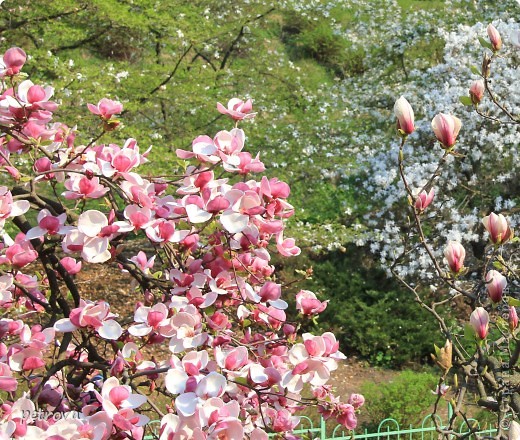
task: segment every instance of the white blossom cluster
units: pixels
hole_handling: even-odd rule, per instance
[[[504,122],[498,123],[489,121],[475,114],[472,107],[464,107],[459,101],[459,96],[467,96],[472,82],[479,77],[470,70],[472,65],[480,69],[483,52],[492,52],[480,46],[478,37],[486,38],[486,23],[479,23],[473,26],[460,26],[454,31],[437,30],[445,40],[444,62],[423,72],[417,70],[410,72],[410,80],[394,93],[397,99],[402,93],[413,107],[416,115],[416,132],[409,137],[404,153],[405,173],[410,187],[418,191],[435,171],[443,152],[434,137],[430,125],[432,118],[440,112],[453,114],[462,120],[462,128],[455,149],[462,157],[449,156],[439,178],[435,182],[436,194],[433,203],[428,207],[423,219],[429,242],[442,262],[442,250],[448,240],[460,241],[470,252],[472,243],[483,242],[486,238],[480,219],[492,211],[506,215],[513,228],[520,222],[520,216],[514,208],[520,203],[518,188],[520,128],[518,124],[510,124],[506,115],[495,106],[487,95],[479,107],[479,111]],[[386,267],[390,266],[403,248],[403,239],[408,239],[406,217],[409,213],[403,184],[397,178],[398,140],[385,145],[382,138],[372,137],[371,142],[371,154],[362,154],[358,156],[368,171],[361,182],[371,198],[373,207],[379,209],[364,218],[370,231],[365,237]],[[513,115],[520,116],[520,92],[518,66],[520,49],[513,44],[511,37],[519,31],[520,25],[511,19],[492,22],[503,37],[504,45],[500,56],[494,59],[491,71],[491,88],[498,101]],[[398,267],[401,275],[432,277],[432,266],[421,247],[416,246],[414,251],[407,255],[406,263]]]

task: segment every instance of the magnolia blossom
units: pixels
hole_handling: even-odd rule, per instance
[[[507,241],[512,238],[513,233],[505,217],[501,214],[496,214],[492,212],[491,214],[483,218],[482,222],[489,234],[491,241],[496,244],[501,244]]]
[[[457,137],[462,125],[461,121],[457,117],[447,114],[440,113],[435,116],[431,123],[434,133],[436,137],[439,141],[444,149],[449,149],[455,145]]]
[[[252,109],[252,102],[250,98],[245,102],[237,98],[233,98],[229,102],[226,109],[221,103],[217,103],[217,110],[221,113],[229,116],[236,121],[246,119],[254,118],[257,113],[251,113]]]
[[[408,101],[402,96],[395,102],[394,108],[394,112],[397,119],[397,128],[407,135],[411,134],[415,130],[414,121],[414,113],[412,108]]]
[[[301,290],[296,296],[296,309],[304,315],[309,315],[318,314],[325,310],[328,304],[329,300],[323,301],[318,300],[316,296],[313,292],[305,290]]]
[[[118,114],[122,112],[123,108],[122,104],[120,102],[105,98],[103,98],[98,102],[97,106],[92,104],[87,104],[88,109],[94,114],[100,116],[102,119],[107,121],[112,118],[113,115]]]
[[[26,53],[20,48],[16,47],[12,47],[5,52],[0,63],[0,76],[12,76],[18,74],[26,61],[27,57]]]
[[[489,315],[487,311],[482,307],[478,307],[470,314],[470,324],[480,339],[485,339],[488,333],[489,319]]]
[[[469,90],[470,97],[472,101],[475,105],[479,104],[483,98],[485,90],[485,87],[484,80],[480,79],[479,80],[475,80],[472,84]]]
[[[513,305],[509,307],[508,319],[510,331],[512,332],[518,327],[519,319],[516,309]]]
[[[466,253],[464,247],[459,243],[454,241],[450,241],[444,251],[444,255],[452,272],[457,275],[464,267],[464,261]]]
[[[507,279],[500,273],[495,270],[490,270],[486,276],[486,287],[490,298],[494,303],[498,303],[502,300],[503,292],[507,284]]]
[[[415,206],[416,210],[420,213],[426,209],[430,204],[433,200],[435,193],[434,187],[433,189],[432,187],[428,193],[424,190],[418,195],[415,202]]]
[[[500,50],[502,46],[502,40],[500,34],[496,28],[491,24],[489,24],[487,28],[487,33],[492,47],[495,52]]]

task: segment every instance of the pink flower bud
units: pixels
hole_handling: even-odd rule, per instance
[[[491,240],[494,244],[501,244],[507,241],[512,238],[513,232],[510,227],[505,217],[501,214],[496,214],[492,212],[487,216],[483,218],[482,222],[484,226],[488,232]]]
[[[463,246],[459,243],[454,241],[450,241],[444,251],[444,255],[447,261],[451,271],[455,274],[457,274],[464,268],[465,250]]]
[[[500,50],[502,46],[502,40],[500,35],[497,29],[491,24],[489,24],[487,28],[487,32],[493,49],[495,52]]]
[[[507,279],[500,273],[494,270],[490,270],[486,276],[486,285],[489,296],[491,300],[495,303],[499,303],[502,299],[504,290],[507,285]]]
[[[481,79],[473,82],[469,90],[469,94],[472,102],[476,105],[480,103],[483,98],[485,89],[484,81]]]
[[[439,141],[444,149],[448,149],[455,145],[458,134],[462,125],[460,119],[454,116],[447,114],[440,113],[436,115],[432,121],[432,128],[436,137]]]
[[[27,58],[26,53],[20,48],[16,47],[12,47],[5,52],[3,56],[3,62],[5,65],[5,75],[12,76],[20,72],[21,69],[25,63]]]
[[[517,313],[516,308],[510,305],[509,310],[509,320],[508,318],[509,323],[509,327],[511,332],[515,330],[518,326],[519,319]]]
[[[415,130],[414,123],[414,114],[413,110],[411,106],[405,98],[401,96],[395,103],[394,108],[394,112],[397,119],[397,129],[401,131],[407,135],[411,134]]]
[[[470,324],[473,328],[480,339],[485,339],[488,333],[489,319],[489,315],[487,311],[482,307],[478,307],[470,314]]]
[[[428,192],[430,193],[425,193],[427,192],[423,190],[417,197],[417,198],[415,202],[415,207],[418,212],[423,212],[432,201],[434,197],[435,193],[434,189],[433,188]]]

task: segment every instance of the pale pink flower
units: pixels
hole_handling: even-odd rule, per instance
[[[496,28],[491,24],[489,24],[487,28],[487,32],[492,48],[495,52],[500,50],[502,46],[502,40],[500,34]]]
[[[318,314],[325,310],[328,304],[329,300],[323,301],[318,300],[316,296],[313,292],[306,290],[301,290],[296,296],[296,309],[304,315],[311,315]]]
[[[48,234],[51,235],[64,235],[73,229],[73,227],[64,225],[67,215],[64,213],[56,217],[51,214],[49,210],[43,208],[37,215],[38,226],[30,229],[26,235],[26,239],[30,240],[43,237]]]
[[[394,108],[394,112],[397,119],[397,129],[402,131],[404,134],[408,135],[412,133],[415,129],[414,124],[414,113],[412,108],[408,101],[402,96],[395,102]]]
[[[483,98],[485,90],[485,87],[484,80],[480,79],[479,80],[475,80],[472,84],[469,90],[469,94],[472,101],[475,105],[479,104]]]
[[[480,339],[485,339],[488,333],[489,319],[489,315],[487,311],[482,307],[478,307],[470,314],[470,324]]]
[[[432,128],[436,137],[439,141],[444,149],[448,149],[454,146],[456,142],[458,135],[462,125],[461,121],[457,117],[447,114],[440,113],[436,115],[432,121]]]
[[[466,253],[464,247],[458,242],[450,241],[444,251],[444,255],[447,261],[451,271],[456,274],[460,272],[464,267],[464,261]]]
[[[498,303],[502,300],[503,292],[507,285],[507,279],[502,274],[495,270],[490,270],[487,274],[485,279],[486,281],[486,287],[490,298],[494,303]]]
[[[429,192],[427,194],[425,190],[424,190],[418,195],[415,202],[415,206],[416,210],[420,213],[424,211],[429,205],[433,200],[435,193],[434,188],[431,188]]]
[[[492,212],[491,214],[483,218],[482,222],[489,234],[490,240],[495,244],[501,244],[507,241],[513,237],[513,233],[510,227],[506,218],[501,214],[496,214]]]
[[[217,110],[221,113],[228,116],[237,121],[240,120],[253,118],[257,114],[252,112],[252,102],[250,98],[245,102],[237,98],[232,98],[228,103],[226,109],[221,103],[217,103]]]
[[[120,102],[105,98],[102,98],[96,106],[92,104],[86,104],[90,112],[101,117],[101,119],[108,121],[113,115],[118,114],[122,112],[123,108],[122,104]]]

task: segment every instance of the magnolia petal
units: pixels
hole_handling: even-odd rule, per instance
[[[111,319],[103,322],[102,326],[97,329],[98,334],[105,339],[112,340],[116,340],[120,337],[122,333],[122,329],[120,325],[117,321]]]

